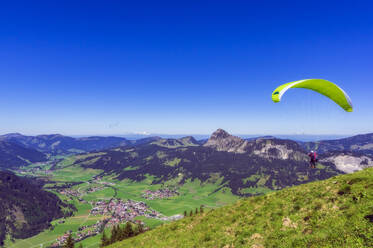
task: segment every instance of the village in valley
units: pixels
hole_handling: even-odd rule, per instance
[[[117,198],[105,199],[101,199],[97,201],[87,201],[82,198],[88,194],[103,190],[106,187],[112,187],[116,184],[108,182],[104,182],[101,178],[97,178],[93,181],[87,182],[88,187],[66,187],[54,189],[60,194],[66,196],[69,200],[76,199],[80,202],[90,204],[91,208],[89,212],[89,216],[103,217],[92,225],[83,225],[75,232],[69,231],[58,237],[51,247],[60,247],[70,235],[73,237],[75,242],[78,242],[93,236],[98,235],[106,228],[110,228],[127,222],[131,222],[135,224],[145,226],[144,222],[136,219],[136,217],[143,216],[141,217],[157,219],[161,221],[173,221],[183,218],[183,215],[166,216],[159,212],[150,208],[144,201],[137,201],[129,199],[125,200]],[[146,190],[140,195],[145,199],[149,200],[160,199],[167,199],[179,195],[179,192],[175,189],[171,189],[166,187],[154,191]],[[63,224],[66,220],[60,220],[57,224]]]
[[[57,189],[57,192],[63,195],[70,197],[68,198],[77,197],[80,199],[77,200],[81,201],[85,201],[82,198],[84,195],[98,191],[102,190],[105,188],[102,186],[91,186],[93,187],[89,187],[83,190],[79,189],[75,190],[76,189],[67,188]]]
[[[160,219],[164,216],[160,213],[151,209],[143,202],[139,202],[131,200],[124,201],[120,199],[114,199],[108,202],[104,201],[100,201],[96,202],[90,213],[92,215],[102,215],[107,216],[105,215],[111,214],[112,218],[110,219],[108,223],[110,226],[118,224],[124,222],[128,221],[132,221],[135,217],[140,216],[144,216],[148,218],[156,218]]]
[[[152,200],[155,199],[165,199],[179,195],[178,191],[174,189],[167,188],[163,188],[155,191],[147,190],[144,192],[142,196],[146,199]]]
[[[90,211],[89,215],[96,216],[103,216],[103,219],[98,221],[92,225],[85,225],[80,227],[78,231],[73,234],[70,230],[63,235],[58,237],[55,243],[53,243],[52,247],[57,247],[61,246],[65,242],[69,235],[73,235],[75,242],[78,242],[87,238],[93,236],[100,234],[105,228],[109,228],[117,225],[125,223],[129,221],[137,224],[144,225],[144,222],[134,219],[138,216],[144,216],[148,218],[156,218],[161,219],[165,217],[158,212],[149,208],[146,204],[142,202],[138,202],[130,200],[124,201],[120,199],[113,199],[109,201],[102,200],[95,202],[90,202],[91,205],[94,206]]]
[[[82,223],[77,230],[68,230],[56,238],[49,247],[61,247],[70,235],[76,243],[100,234],[106,229],[129,222],[135,225],[142,225],[145,231],[149,229],[143,219],[138,219],[138,217],[157,220],[162,222],[167,221],[174,221],[183,218],[183,215],[179,214],[171,216],[167,216],[151,208],[146,202],[139,200],[142,197],[145,201],[162,200],[166,200],[180,195],[176,187],[164,186],[155,190],[146,189],[138,194],[137,200],[116,197],[118,189],[116,183],[105,180],[103,177],[98,176],[83,182],[47,181],[50,183],[45,188],[59,194],[69,202],[78,202],[79,204],[90,205],[90,207],[85,218],[95,220],[91,221],[86,224]],[[38,164],[34,167],[24,168],[18,173],[27,175],[32,174],[48,178],[53,171],[44,168],[52,166],[49,164]],[[114,190],[114,196],[98,198],[94,200],[90,200],[90,194],[98,194],[108,188]],[[65,217],[55,222],[50,229],[53,230],[60,225],[68,225],[69,217]]]

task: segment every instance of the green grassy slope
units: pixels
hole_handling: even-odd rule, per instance
[[[339,176],[323,181],[319,181],[290,188],[260,196],[240,200],[235,204],[186,218],[179,221],[163,225],[146,233],[110,246],[111,248],[124,247],[256,247],[373,247],[373,225],[372,221],[373,211],[373,168],[369,168],[353,174]]]

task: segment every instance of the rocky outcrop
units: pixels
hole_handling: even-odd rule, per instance
[[[368,167],[372,167],[373,165],[373,158],[369,156],[350,152],[343,152],[339,153],[335,152],[335,153],[328,155],[319,161],[322,163],[331,163],[335,165],[337,169],[346,173],[353,173],[353,172],[361,170]]]
[[[295,141],[278,139],[274,138],[260,138],[253,141],[249,142],[247,149],[246,147],[247,152],[264,158],[271,159],[284,159],[282,160],[289,159],[299,161],[304,161],[308,160],[308,158],[301,148]]]
[[[247,140],[242,139],[236,136],[231,135],[222,129],[218,129],[213,133],[208,141],[203,145],[206,147],[210,147],[215,149],[219,151],[224,151],[238,153],[246,153],[259,156],[264,158],[271,159],[291,159],[299,161],[303,161],[307,160],[307,156],[302,150],[301,148],[295,141],[278,139],[271,137],[259,138],[255,139]]]

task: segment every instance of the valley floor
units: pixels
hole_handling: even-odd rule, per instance
[[[73,204],[77,210],[71,217],[54,220],[51,228],[37,235],[27,239],[11,241],[7,239],[5,247],[15,248],[34,247],[47,247],[60,244],[64,239],[64,234],[71,233],[75,239],[83,239],[77,243],[90,248],[99,247],[102,228],[110,230],[112,225],[124,222],[129,219],[143,222],[147,227],[152,228],[183,216],[184,211],[188,212],[203,205],[207,208],[217,208],[234,202],[239,198],[230,192],[229,188],[224,187],[219,189],[221,182],[218,178],[215,182],[202,184],[199,180],[189,181],[180,186],[177,178],[161,184],[152,184],[153,178],[149,176],[144,181],[136,182],[128,180],[116,181],[115,176],[95,178],[102,171],[91,169],[84,169],[73,164],[75,160],[74,157],[67,157],[61,162],[52,168],[52,162],[35,164],[18,170],[17,173],[24,176],[28,175],[42,178],[47,181],[44,188],[58,195],[60,199]],[[109,208],[109,204],[114,205]]]

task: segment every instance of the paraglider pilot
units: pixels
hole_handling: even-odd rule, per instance
[[[315,168],[316,164],[317,160],[318,162],[317,153],[313,151],[311,151],[308,155],[310,158],[310,166],[311,168]]]

